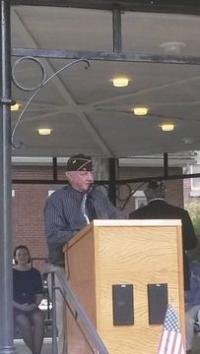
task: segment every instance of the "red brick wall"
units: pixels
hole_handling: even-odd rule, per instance
[[[15,195],[12,199],[12,207],[13,205],[12,214],[13,242],[13,247],[20,244],[24,244],[28,246],[31,251],[32,257],[47,257],[46,241],[44,236],[43,215],[43,210],[45,201],[47,197],[48,185],[13,185],[13,189],[15,190]]]
[[[12,186],[15,191],[15,195],[12,199],[12,219],[13,241],[13,248],[20,244],[24,244],[28,246],[31,252],[32,257],[35,258],[41,257],[46,258],[47,254],[46,238],[44,234],[43,211],[44,206],[49,190],[62,187],[49,184],[16,184]],[[34,167],[26,166],[15,166],[13,169],[13,179],[52,179],[52,171],[50,168],[41,166]],[[127,178],[153,176],[159,176],[163,174],[163,170],[160,168],[121,168],[120,173],[120,178]],[[182,180],[174,180],[166,183],[167,187],[167,200],[176,205],[183,206],[183,197]],[[125,199],[128,197],[128,191],[127,187],[122,187],[122,190],[119,195]],[[42,271],[46,270],[44,261],[42,262],[36,262],[36,266],[40,268]],[[127,213],[133,210],[133,203],[131,199],[127,205]],[[181,174],[181,169],[170,169],[170,174]],[[59,174],[59,178],[64,180],[64,169],[60,169]],[[134,187],[138,186],[138,184],[131,186]],[[119,204],[122,205],[124,201]]]

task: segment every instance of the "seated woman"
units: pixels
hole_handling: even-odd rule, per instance
[[[23,245],[17,246],[14,251],[14,258],[15,264],[13,268],[13,288],[14,310],[14,315],[15,323],[20,330],[23,339],[26,344],[30,349],[32,354],[40,354],[42,346],[44,334],[44,321],[43,314],[38,307],[43,297],[42,281],[40,273],[38,270],[32,267],[30,253],[27,247]]]

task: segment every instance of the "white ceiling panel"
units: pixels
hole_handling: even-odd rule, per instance
[[[66,69],[41,88],[22,117],[17,127],[14,139],[24,143],[21,149],[13,149],[13,155],[20,156],[66,156],[79,151],[98,157],[126,157],[140,154],[152,154],[166,152],[173,153],[200,148],[200,65],[117,61],[90,61],[90,67],[86,70],[83,61]],[[92,51],[105,51],[112,52],[112,12],[106,11],[28,6],[13,6],[11,19],[12,27],[12,46],[21,48]],[[193,57],[200,58],[200,16],[191,15],[129,12],[122,12],[122,51],[127,52],[159,56]],[[32,61],[23,61],[15,68],[15,74],[20,83],[28,87],[36,85],[41,79],[41,68]],[[48,78],[59,69],[73,61],[68,59],[40,59]],[[111,80],[115,75],[125,75],[131,80],[127,88],[113,88]],[[13,99],[21,102],[23,108],[32,93],[21,91],[13,85]],[[143,104],[149,108],[148,117],[135,117],[131,111],[131,107]],[[176,129],[172,132],[163,133],[160,128],[161,123],[173,122]],[[52,134],[48,137],[42,137],[37,134],[37,129],[41,127],[52,128]],[[12,125],[13,129],[19,117],[20,112],[12,113]],[[13,56],[13,63],[18,59]]]

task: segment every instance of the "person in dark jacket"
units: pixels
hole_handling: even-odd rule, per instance
[[[184,252],[184,260],[183,264],[184,268],[184,290],[189,290],[190,286],[190,275],[186,251],[190,250],[195,248],[197,244],[197,240],[191,219],[187,211],[184,209],[170,204],[165,201],[165,187],[164,183],[160,182],[151,181],[147,186],[144,192],[147,199],[148,204],[136,210],[129,215],[129,219],[180,219],[182,223],[183,248]]]

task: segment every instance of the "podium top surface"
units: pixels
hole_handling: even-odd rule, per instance
[[[180,226],[182,225],[181,220],[177,219],[133,219],[135,220],[127,219],[99,219],[97,220],[93,220],[92,224],[95,226]]]

